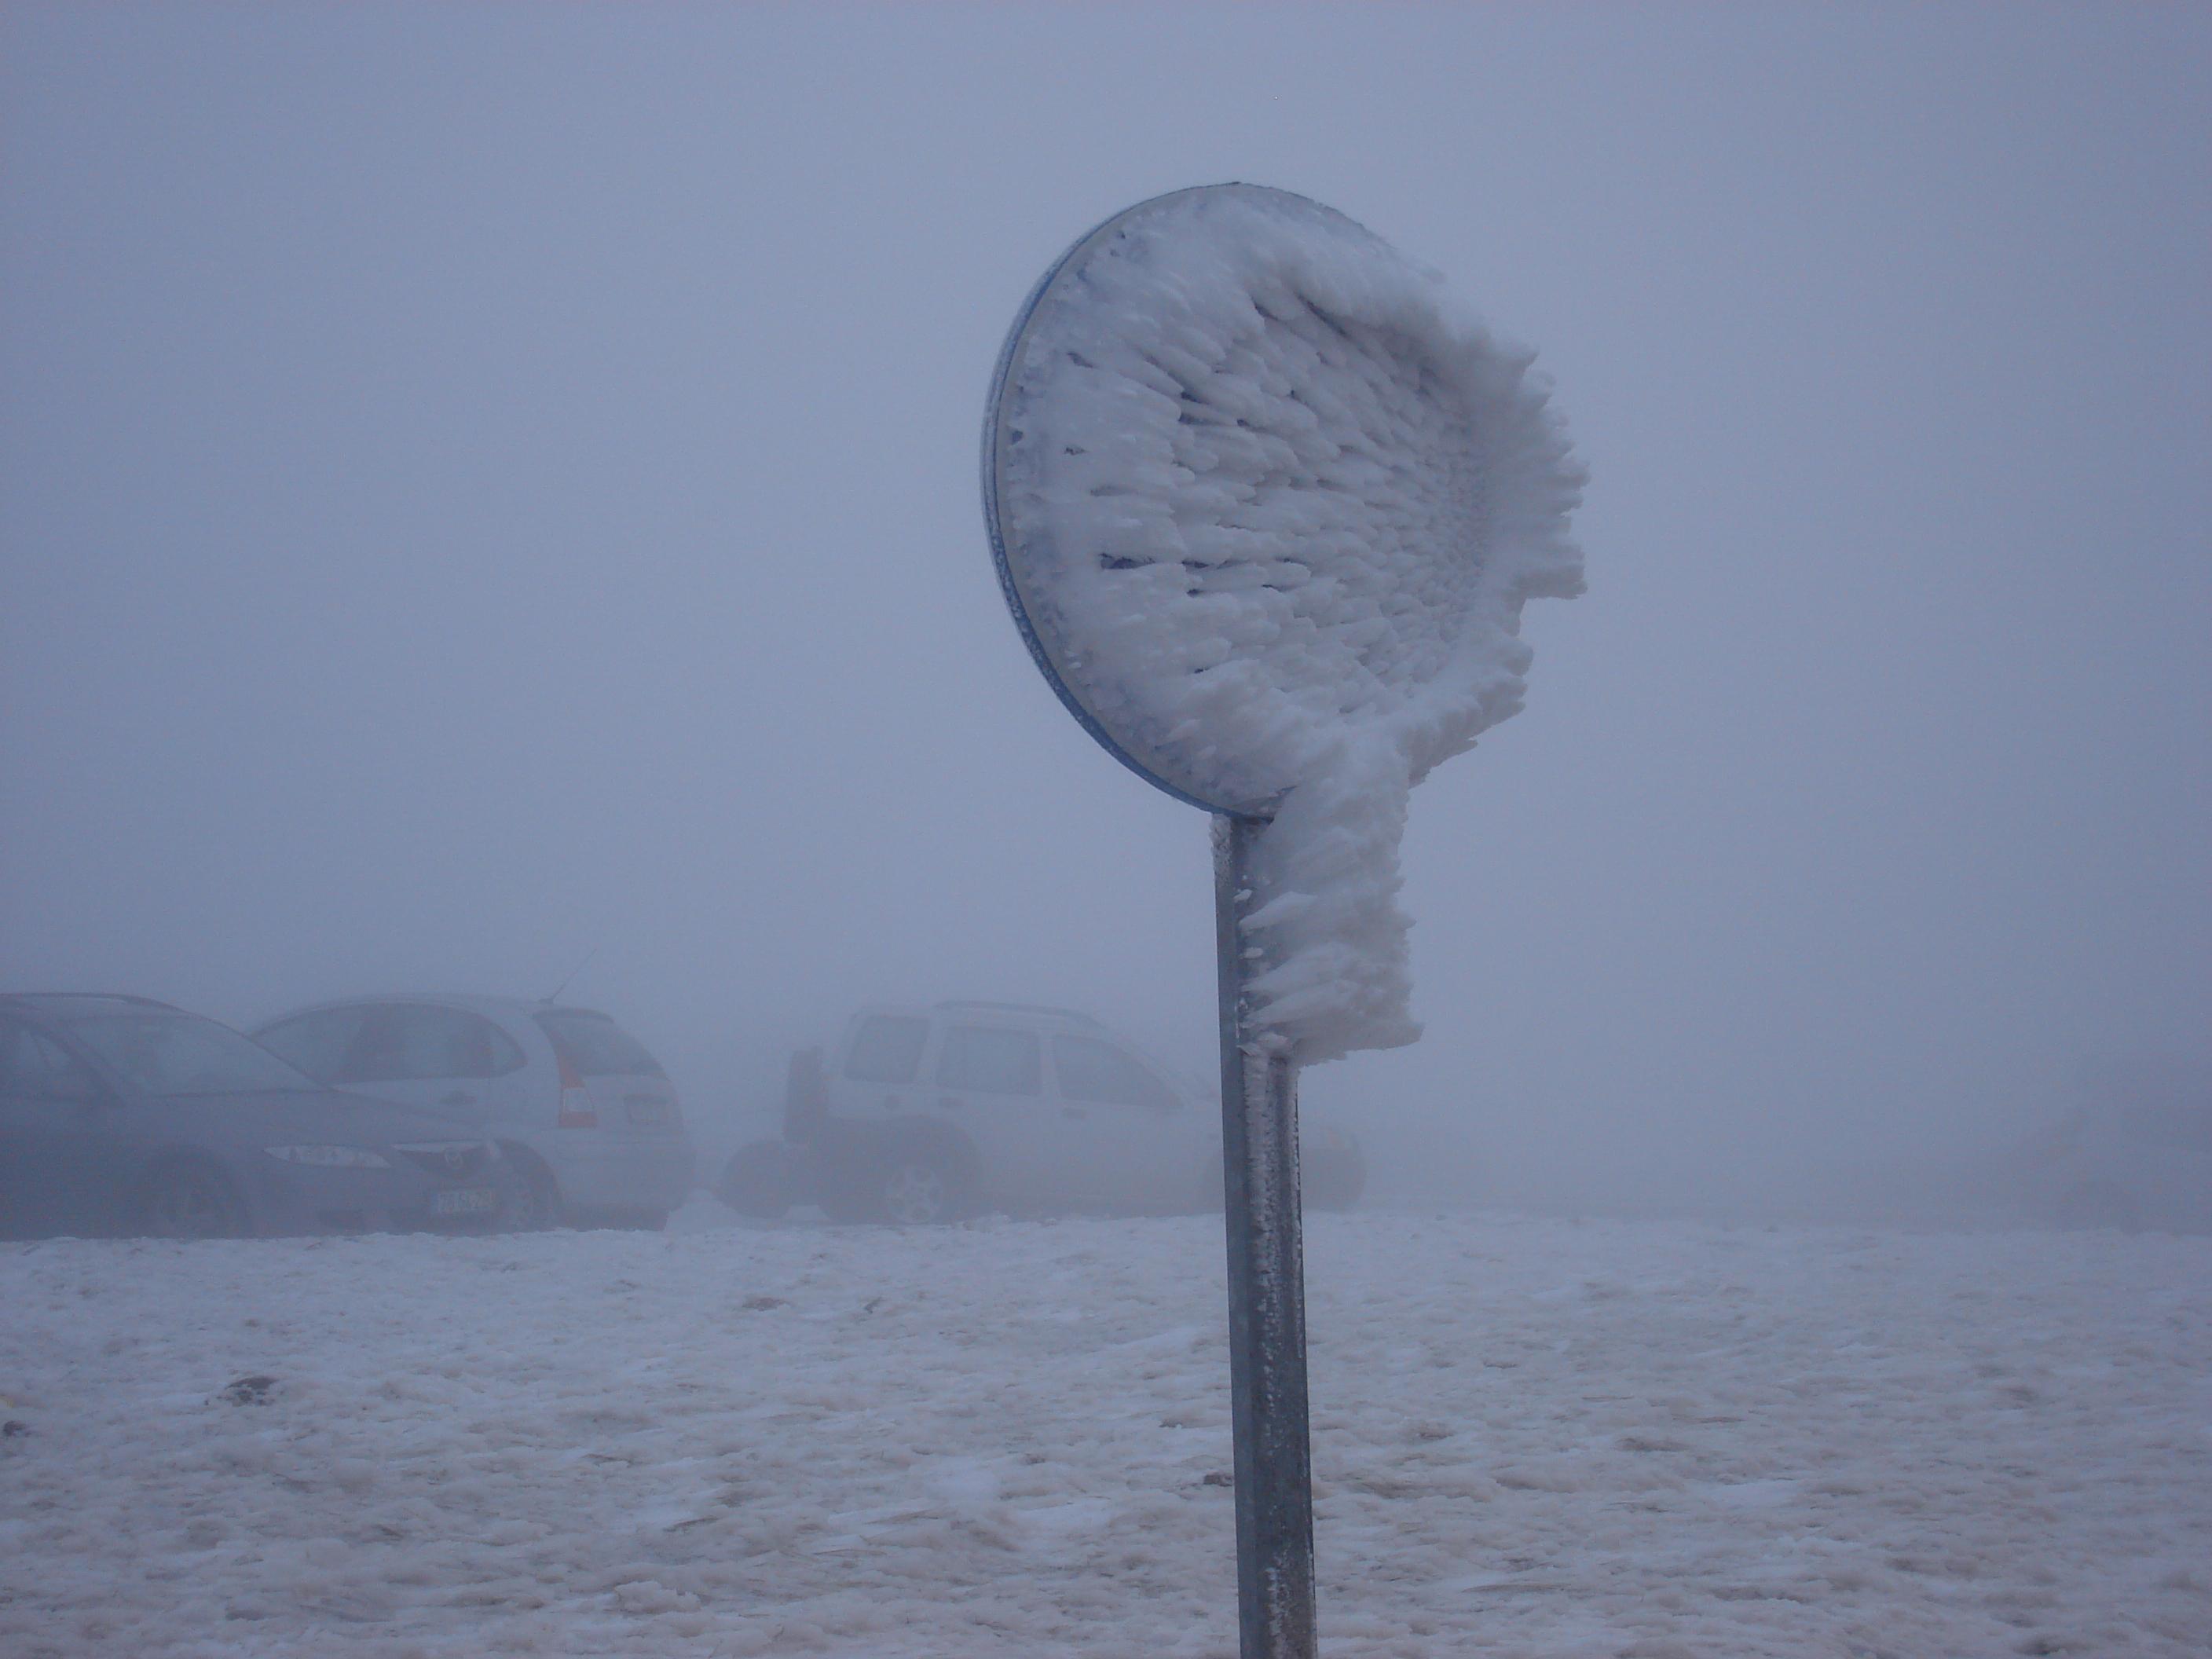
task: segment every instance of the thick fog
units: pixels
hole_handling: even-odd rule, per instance
[[[868,1000],[994,996],[1079,1006],[1196,1070],[1214,1041],[1211,872],[1205,818],[1132,778],[1066,717],[1024,653],[991,574],[977,501],[978,420],[995,350],[1029,284],[1077,234],[1133,200],[1188,184],[1249,179],[1318,198],[1436,268],[1502,332],[1536,348],[1587,465],[1585,597],[1531,606],[1529,706],[1414,792],[1405,856],[1420,1042],[1312,1069],[1304,1100],[1368,1139],[1378,1200],[1672,1207],[1819,1194],[1868,1165],[1936,1167],[2017,1141],[2100,1076],[2210,1068],[2212,787],[2207,787],[2212,434],[2212,24],[2187,9],[1591,11],[15,6],[0,33],[0,986],[137,990],[241,1024],[349,991],[552,992],[615,1013],[664,1059],[708,1147],[769,1122],[788,1054]]]

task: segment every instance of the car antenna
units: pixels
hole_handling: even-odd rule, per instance
[[[598,953],[598,946],[594,945],[556,988],[553,992],[543,1000],[548,1005],[554,1003]]]

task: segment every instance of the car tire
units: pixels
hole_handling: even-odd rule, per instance
[[[518,1179],[509,1212],[509,1230],[516,1232],[547,1231],[562,1224],[565,1208],[557,1182],[550,1171],[535,1154],[512,1144],[502,1147],[502,1152],[516,1169]]]
[[[245,1236],[249,1231],[246,1208],[228,1180],[217,1171],[197,1163],[172,1164],[156,1172],[147,1184],[137,1211],[142,1226],[147,1236],[176,1239],[233,1238]]]
[[[876,1195],[866,1183],[834,1175],[823,1180],[817,1201],[825,1216],[832,1222],[847,1224],[872,1222],[881,1219],[876,1203]]]
[[[791,1207],[794,1182],[790,1151],[781,1142],[763,1141],[738,1149],[726,1164],[716,1194],[726,1206],[741,1215],[756,1219],[775,1220],[782,1218]]]
[[[896,1225],[933,1225],[957,1219],[966,1210],[966,1184],[951,1160],[933,1151],[919,1148],[896,1152],[883,1170],[875,1192],[881,1219]]]

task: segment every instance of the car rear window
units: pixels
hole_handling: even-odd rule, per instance
[[[926,1018],[884,1015],[870,1017],[861,1021],[853,1037],[844,1069],[845,1076],[852,1080],[890,1084],[908,1084],[915,1080],[930,1025]]]
[[[637,1075],[665,1076],[663,1069],[645,1048],[606,1015],[574,1010],[558,1010],[538,1013],[536,1018],[560,1055],[577,1074],[585,1078]]]

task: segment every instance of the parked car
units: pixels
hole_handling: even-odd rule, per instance
[[[483,1135],[441,1118],[328,1089],[227,1025],[134,995],[0,994],[0,1232],[9,1237],[155,1235],[188,1237],[417,1229],[473,1230],[501,1224],[507,1184],[496,1150]]]
[[[2077,1108],[2030,1151],[2027,1162],[2032,1202],[2045,1218],[2063,1227],[2212,1232],[2212,1100],[2177,1097],[2102,1102]]]
[[[259,1028],[257,1039],[311,1076],[335,1085],[453,1116],[496,1140],[522,1185],[516,1225],[610,1224],[659,1228],[689,1193],[693,1157],[677,1091],[656,1059],[610,1016],[590,1009],[491,996],[407,994],[329,1002],[287,1014]]]
[[[794,1057],[787,1099],[784,1139],[742,1147],[725,1168],[718,1191],[741,1212],[773,1215],[791,1201],[814,1201],[835,1218],[923,1223],[951,1218],[985,1206],[1018,1212],[1177,1212],[1220,1206],[1222,1184],[1218,1102],[1090,1017],[1073,1011],[1003,1003],[945,1002],[927,1007],[863,1008],[827,1056],[809,1049]],[[1364,1186],[1364,1167],[1356,1142],[1331,1125],[1306,1126],[1302,1167],[1306,1202],[1318,1207],[1348,1207]]]

